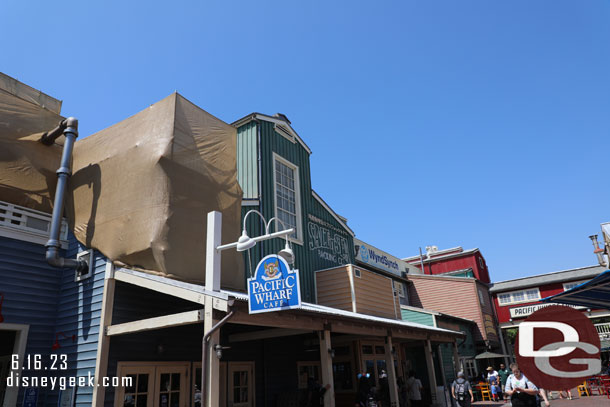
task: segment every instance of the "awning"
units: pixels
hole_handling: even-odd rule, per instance
[[[588,282],[581,284],[567,291],[542,299],[541,302],[550,302],[563,304],[584,306],[590,308],[595,308],[610,309],[610,270],[606,270]]]
[[[503,358],[509,356],[507,355],[501,354],[485,351],[487,352],[484,352],[475,356],[474,358],[477,359],[484,359]]]

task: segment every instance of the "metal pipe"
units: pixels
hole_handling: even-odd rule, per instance
[[[202,340],[202,357],[201,384],[201,406],[205,407],[207,402],[206,388],[207,374],[208,347],[208,343],[209,339],[213,333],[219,329],[233,316],[235,311],[232,308],[228,313],[205,334]]]
[[[65,134],[65,142],[63,148],[60,167],[57,171],[58,176],[51,223],[49,239],[46,244],[46,260],[52,266],[62,268],[67,267],[76,269],[79,273],[88,271],[88,263],[83,259],[69,259],[61,257],[59,252],[61,247],[59,238],[61,227],[61,222],[64,206],[64,199],[68,181],[71,175],[71,159],[74,143],[78,135],[78,120],[72,117],[64,120],[55,128],[49,132],[44,134],[40,141],[46,145],[51,145],[61,134]]]

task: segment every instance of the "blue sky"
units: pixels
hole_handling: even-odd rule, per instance
[[[63,114],[79,117],[81,135],[87,135],[126,118],[175,91],[229,123],[251,112],[285,113],[310,147],[313,188],[339,213],[346,217],[358,237],[399,257],[417,254],[420,246],[480,248],[489,264],[493,281],[596,264],[588,235],[599,232],[599,223],[610,220],[610,192],[607,173],[610,142],[610,4],[606,1],[462,1],[330,2],[326,1],[54,2],[5,0],[0,4],[2,48],[0,70],[63,101]]]

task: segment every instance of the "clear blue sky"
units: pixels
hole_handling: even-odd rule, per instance
[[[596,264],[588,235],[599,232],[599,223],[610,220],[609,156],[610,146],[610,3],[606,1],[407,1],[385,2],[286,1],[98,2],[56,2],[5,0],[0,4],[2,48],[0,70],[63,101],[63,114],[79,117],[81,135],[91,134],[139,111],[176,90],[206,110],[229,123],[251,112],[285,113],[310,147],[313,187],[339,213],[346,217],[358,237],[397,256],[417,255],[419,246],[480,248],[490,265],[492,281]]]

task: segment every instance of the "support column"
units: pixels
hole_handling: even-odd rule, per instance
[[[458,350],[457,341],[453,341],[453,351],[454,363],[455,375],[456,379],[457,377],[458,372],[462,371],[463,369],[460,362]]]
[[[219,211],[208,212],[207,221],[206,256],[205,285],[206,290],[216,291],[220,291],[220,287],[221,253],[216,249],[221,243],[221,235],[222,215]],[[202,366],[202,369],[206,369],[206,396],[205,405],[209,407],[215,407],[219,405],[220,382],[219,381],[219,360],[216,356],[214,349],[215,345],[219,344],[220,330],[217,330],[210,338],[208,344],[208,355],[207,366]],[[207,334],[218,321],[213,316],[213,300],[210,296],[206,296],[204,307],[204,335]]]
[[[430,340],[426,340],[425,345],[425,355],[428,373],[429,381],[431,389],[432,403],[435,404],[437,403],[437,399],[436,390],[437,385],[433,360],[432,346]]]
[[[335,397],[332,360],[329,350],[331,349],[331,333],[329,329],[325,329],[319,332],[320,354],[321,369],[322,381],[321,385],[324,386],[330,385],[330,388],[324,393],[324,407],[335,407]]]
[[[399,400],[397,384],[397,377],[394,360],[394,355],[392,352],[393,344],[391,335],[388,335],[385,340],[385,345],[386,367],[387,372],[388,376],[388,384],[390,396],[391,407],[399,407]]]
[[[95,377],[98,382],[102,377],[107,376],[108,357],[110,337],[106,336],[106,327],[111,325],[113,310],[114,296],[116,280],[114,278],[114,265],[109,261],[107,261],[104,283],[103,294],[103,299],[100,320],[100,327],[98,337],[98,345],[96,357]],[[96,385],[93,386],[92,407],[100,407],[104,406],[105,396],[105,387]]]

